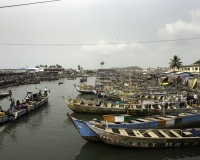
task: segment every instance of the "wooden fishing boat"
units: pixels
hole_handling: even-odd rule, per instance
[[[6,97],[10,95],[12,95],[12,93],[10,89],[7,93],[0,93],[0,98],[2,98]]]
[[[80,82],[86,82],[87,81],[87,77],[82,77],[80,80]]]
[[[74,84],[74,86],[78,92],[82,93],[83,94],[90,94],[94,92],[92,92],[93,86],[88,85],[84,84],[82,85],[78,85]]]
[[[124,92],[120,90],[114,90],[111,92],[107,92],[105,93],[107,98],[110,99],[117,100],[121,100],[121,97],[125,95],[125,92]]]
[[[95,91],[97,89],[97,87],[89,85],[84,84],[78,85],[74,84],[74,86],[78,92],[82,93],[83,94],[93,94],[93,90],[92,92],[93,88]],[[100,91],[102,91],[102,89],[100,88],[98,88]]]
[[[164,112],[166,113],[164,114],[169,114],[185,112],[189,110],[193,110],[194,108],[188,105],[181,108],[175,103],[170,106],[165,106],[168,105],[168,102],[162,103],[155,103],[143,104],[145,103],[137,104],[133,104],[121,102],[103,101],[99,101],[98,99],[97,103],[85,102],[83,99],[81,100],[72,99],[63,97],[63,98],[67,105],[72,111],[82,113],[104,114],[125,114],[125,113],[136,116],[140,116],[157,115],[161,114]]]
[[[75,127],[78,131],[82,138],[88,141],[99,141],[99,140],[95,133],[87,126],[86,122],[88,122],[92,124],[93,125],[111,128],[116,128],[143,129],[153,129],[157,128],[161,129],[166,128],[172,128],[170,129],[177,128],[184,128],[195,127],[200,125],[200,113],[198,112],[189,112],[187,113],[183,113],[171,115],[161,116],[154,116],[142,118],[135,118],[125,117],[128,115],[104,115],[104,120],[96,120],[98,119],[90,120],[86,121],[77,119],[73,117],[68,113],[67,114],[67,115]]]
[[[29,101],[28,103],[24,103],[17,106],[14,106],[13,111],[12,110],[14,117],[12,115],[11,117],[6,114],[2,114],[0,117],[0,124],[1,124],[8,121],[13,120],[14,120],[19,117],[41,106],[47,102],[49,97],[49,94],[45,95],[40,95],[39,97],[37,93],[33,94],[32,92],[28,92],[26,93],[32,96],[32,97]]]
[[[93,125],[90,123],[86,122],[86,123],[96,134],[101,141],[107,144],[117,146],[131,148],[159,148],[170,147],[195,146],[199,146],[200,144],[200,128],[186,129],[182,130],[178,129],[132,129],[114,128],[100,127]]]

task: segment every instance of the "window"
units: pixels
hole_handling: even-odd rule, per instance
[[[198,70],[198,68],[195,68],[195,70]]]
[[[187,69],[190,70],[190,68]]]

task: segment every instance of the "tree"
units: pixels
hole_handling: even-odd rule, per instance
[[[78,70],[81,70],[81,68],[79,64],[78,66]]]
[[[181,58],[180,58],[176,55],[172,58],[174,59],[169,59],[172,61],[170,62],[169,63],[171,68],[174,69],[175,72],[175,68],[179,69],[183,62],[180,62]]]
[[[103,68],[104,63],[103,60],[100,64],[102,67]]]
[[[200,60],[199,60],[194,63],[195,64],[200,64]]]

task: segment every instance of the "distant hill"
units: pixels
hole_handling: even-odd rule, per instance
[[[128,67],[123,67],[121,68],[115,67],[109,69],[123,70],[142,70],[142,68],[135,66],[132,66]]]

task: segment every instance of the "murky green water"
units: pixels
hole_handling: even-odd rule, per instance
[[[73,116],[80,119],[88,119],[99,118],[103,117],[99,115],[77,114],[73,113],[66,105],[61,96],[68,96],[75,97],[80,94],[74,88],[73,84],[79,84],[79,79],[75,80],[59,79],[65,83],[59,86],[57,81],[46,81],[36,85],[28,85],[12,87],[1,90],[3,91],[12,90],[14,100],[20,100],[24,98],[27,91],[31,91],[36,92],[38,87],[43,90],[45,86],[51,89],[51,91],[48,103],[24,116],[19,118],[14,122],[8,123],[0,127],[0,160],[75,160],[119,160],[123,159],[140,160],[155,160],[174,159],[195,160],[200,159],[200,147],[160,149],[130,149],[113,147],[102,143],[94,143],[83,140],[79,135],[77,131],[71,123],[66,115],[67,112],[72,113]],[[0,104],[6,110],[9,106],[9,102],[7,98],[0,100]],[[94,77],[89,77],[87,84],[94,84]]]

